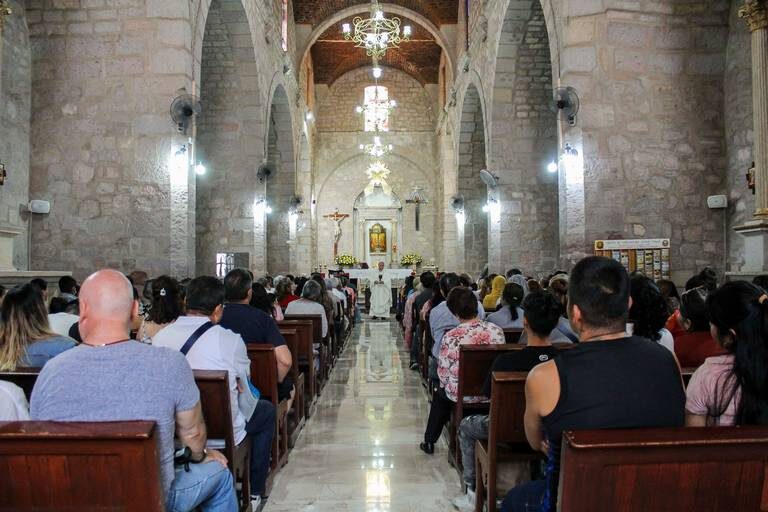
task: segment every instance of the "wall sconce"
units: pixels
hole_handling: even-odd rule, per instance
[[[482,208],[482,212],[483,211],[489,214],[490,220],[491,222],[496,223],[500,222],[501,212],[501,204],[496,198],[490,197],[487,202]]]
[[[178,178],[185,177],[189,169],[189,148],[187,144],[183,144],[175,149],[172,148],[170,158],[170,172],[172,176]]]
[[[554,160],[547,165],[547,171],[552,174],[557,173],[557,172],[559,168],[558,164]]]
[[[568,142],[566,142],[563,149],[562,160],[564,166],[566,181],[573,184],[583,183],[584,179],[583,172],[583,164],[578,150]]]
[[[5,164],[4,164],[0,162],[0,186],[4,186],[5,180],[7,176],[7,172]]]
[[[207,169],[205,165],[200,162],[198,162],[198,163],[195,167],[195,173],[200,176],[204,175],[207,171]]]

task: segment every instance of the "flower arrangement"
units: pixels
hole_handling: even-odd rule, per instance
[[[335,263],[341,266],[352,266],[358,263],[357,259],[353,256],[348,254],[338,254],[335,258]]]
[[[416,253],[406,253],[401,259],[401,265],[404,266],[420,265],[423,261],[422,257]]]

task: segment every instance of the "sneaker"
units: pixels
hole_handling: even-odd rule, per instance
[[[259,495],[252,495],[251,498],[251,510],[254,512],[258,512],[262,503],[262,497]]]
[[[452,504],[459,510],[465,511],[469,511],[474,510],[475,506],[475,491],[468,488],[466,494],[463,495],[452,500]]]

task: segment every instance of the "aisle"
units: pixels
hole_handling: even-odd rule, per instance
[[[346,349],[340,358],[322,395],[316,412],[306,426],[290,456],[289,463],[279,472],[265,512],[310,511],[442,512],[454,510],[450,502],[460,491],[458,474],[447,462],[445,443],[439,445],[434,456],[424,455],[419,449],[429,405],[418,374],[407,369],[408,355],[403,349],[401,336],[395,322],[365,321],[354,330]]]

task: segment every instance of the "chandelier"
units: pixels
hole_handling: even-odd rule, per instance
[[[375,187],[381,187],[384,194],[389,196],[392,192],[391,186],[386,181],[391,171],[386,166],[386,165],[379,161],[374,161],[369,167],[366,172],[366,173],[370,180],[364,191],[365,196],[371,195],[374,191]]]
[[[370,144],[360,144],[358,148],[373,158],[380,158],[391,152],[394,148],[392,144],[383,144],[379,136],[374,136],[374,141]]]
[[[401,21],[398,17],[386,18],[377,0],[373,0],[371,4],[371,11],[370,18],[363,18],[358,16],[353,19],[353,27],[348,23],[342,23],[342,31],[346,40],[350,40],[355,43],[356,47],[365,48],[368,56],[376,58],[382,57],[390,48],[398,48],[403,41],[408,41],[412,33],[412,28],[408,25],[403,26],[401,34]]]

